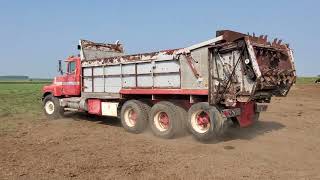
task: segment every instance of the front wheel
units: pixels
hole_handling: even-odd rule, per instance
[[[64,108],[60,106],[59,99],[51,95],[49,95],[45,97],[43,101],[43,107],[45,115],[50,119],[58,119],[62,117],[64,113]]]

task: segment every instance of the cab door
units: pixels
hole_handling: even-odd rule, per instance
[[[73,61],[67,61],[67,71],[65,75],[65,81],[63,84],[63,94],[65,95],[72,96],[76,96],[80,95],[80,68],[76,61],[75,60]]]

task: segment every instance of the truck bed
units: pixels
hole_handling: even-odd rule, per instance
[[[122,45],[118,44],[100,44],[88,43],[88,41],[80,41],[82,74],[82,95],[92,98],[113,99],[121,98],[122,94],[172,94],[209,96],[209,104],[222,103],[228,106],[234,106],[236,102],[248,102],[253,99],[263,102],[269,102],[272,96],[285,96],[294,82],[296,77],[295,73],[293,56],[292,51],[287,44],[283,44],[281,40],[276,39],[272,42],[268,42],[267,36],[251,36],[236,32],[226,30],[224,31],[218,31],[215,38],[184,48],[176,49],[172,49],[148,53],[128,55],[124,55]]]
[[[166,93],[166,91],[183,93],[200,94],[204,95],[204,91],[207,96],[208,84],[208,56],[203,56],[208,54],[208,43],[212,44],[210,41],[199,46],[194,46],[189,56],[185,56],[184,52],[188,50],[187,48],[166,50],[149,53],[128,55],[91,59],[82,59],[83,83],[83,94],[88,95],[98,93],[108,94],[112,98],[117,97],[122,89],[122,93],[128,93],[127,89],[135,89],[137,93],[148,93],[151,91],[154,93]],[[191,57],[191,60],[186,59]],[[184,92],[180,90],[186,90]]]

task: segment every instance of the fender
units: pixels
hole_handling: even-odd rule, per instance
[[[54,96],[58,97],[63,95],[62,90],[62,86],[57,85],[53,84],[49,85],[47,85],[43,87],[42,91],[44,95],[49,93],[53,95]]]

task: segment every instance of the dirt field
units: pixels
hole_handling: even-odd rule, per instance
[[[274,98],[267,111],[261,115],[260,122],[249,128],[241,129],[230,129],[226,135],[217,141],[206,144],[199,143],[189,136],[171,140],[164,140],[153,137],[150,132],[138,135],[128,134],[121,126],[119,120],[115,119],[89,117],[82,114],[71,115],[67,118],[55,121],[47,121],[43,115],[36,116],[27,114],[0,118],[2,126],[0,133],[0,179],[320,179],[320,85],[298,85],[293,87],[287,98]],[[3,129],[13,127],[12,131]]]

